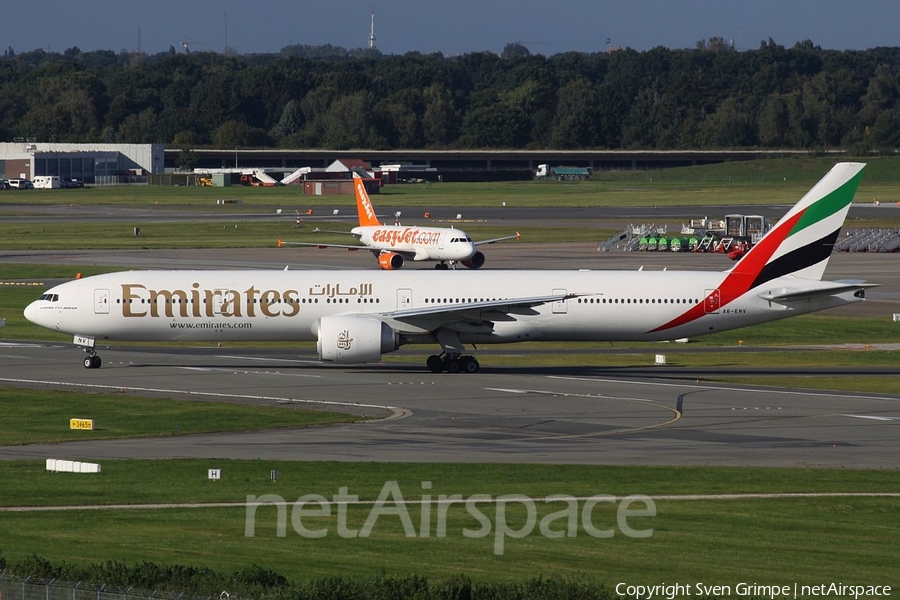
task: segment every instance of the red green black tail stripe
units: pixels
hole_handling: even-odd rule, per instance
[[[858,167],[856,173],[836,188],[817,199],[813,197],[807,205],[803,206],[805,200],[815,194],[820,185],[828,186],[828,174],[770,231],[750,250],[726,276],[718,288],[696,305],[672,320],[650,331],[654,333],[674,328],[696,320],[709,312],[713,312],[742,296],[747,292],[774,279],[806,269],[827,260],[839,235],[844,217],[835,220],[832,231],[815,232],[817,225],[827,225],[824,221],[849,207],[858,186],[863,169]],[[799,241],[802,245],[775,256],[793,241]],[[816,238],[803,243],[802,237],[817,234]]]

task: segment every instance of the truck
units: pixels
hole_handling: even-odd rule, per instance
[[[32,181],[34,189],[57,189],[62,187],[60,176],[35,176]]]
[[[539,164],[535,175],[536,179],[543,180],[572,181],[577,181],[589,179],[592,174],[592,169],[588,167],[560,166],[552,167],[547,164]]]

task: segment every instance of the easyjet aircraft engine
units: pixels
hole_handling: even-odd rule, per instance
[[[384,252],[378,256],[379,267],[383,270],[396,270],[401,268],[404,264],[404,257],[400,254],[392,252]]]
[[[471,269],[478,269],[482,267],[485,263],[485,257],[483,253],[479,251],[476,251],[471,258],[461,261],[463,265]]]
[[[375,318],[348,315],[322,317],[317,324],[317,350],[320,360],[340,364],[351,364],[379,361],[382,354],[397,350],[400,346],[399,335],[387,324]]]

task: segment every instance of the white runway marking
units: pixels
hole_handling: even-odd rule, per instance
[[[676,383],[611,379],[588,377],[558,376],[551,375],[547,378],[554,379],[590,382],[667,387],[686,388],[705,390],[740,391],[754,393],[759,393],[760,389],[735,386],[705,385],[700,384]],[[897,397],[870,395],[859,395],[832,393],[816,389],[802,390],[765,389],[767,394],[797,395],[826,397],[846,399],[883,400],[897,401]]]
[[[881,421],[889,421],[900,420],[900,417],[891,417],[877,416],[861,415],[845,414],[840,415],[842,416],[854,418]]]

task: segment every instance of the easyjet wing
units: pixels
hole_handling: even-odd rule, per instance
[[[369,247],[364,245],[355,245],[333,244],[323,243],[301,242],[284,241],[279,239],[277,242],[278,248],[286,245],[323,248],[338,248],[350,250],[373,250]]]
[[[478,241],[473,242],[474,246],[478,246],[482,245],[491,244],[502,241],[513,239],[520,240],[520,233],[517,231],[515,235],[505,236],[486,240]]]

